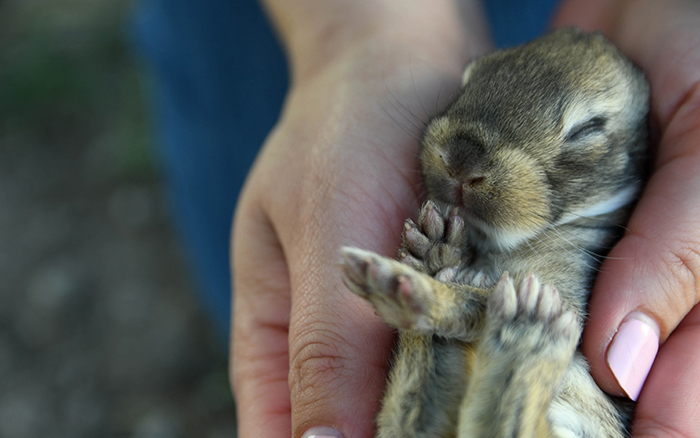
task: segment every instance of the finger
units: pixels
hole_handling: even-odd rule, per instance
[[[636,408],[633,434],[634,438],[695,437],[700,429],[700,402],[698,392],[698,382],[700,382],[700,369],[697,365],[700,361],[700,306],[696,306],[671,335],[661,348],[652,371],[648,377]]]
[[[293,407],[292,412],[293,436],[298,437],[311,428],[322,427],[333,427],[346,437],[371,437],[374,432],[374,420],[379,409],[392,348],[392,336],[389,330],[372,312],[368,305],[350,293],[336,279],[339,275],[327,268],[317,259],[309,262],[312,274],[298,287],[299,298],[295,299],[290,337],[290,362],[289,385]]]
[[[700,168],[700,157],[691,157],[675,160],[658,170],[650,181],[628,225],[628,232],[610,253],[600,270],[589,306],[590,313],[583,339],[584,352],[589,359],[594,377],[604,390],[618,394],[625,393],[635,399],[654,358],[654,353],[643,348],[646,344],[663,342],[698,301],[697,279],[700,274],[700,230],[696,219],[700,213],[700,201],[696,187],[700,187],[700,175],[695,169]],[[641,348],[638,357],[628,354],[622,356],[627,362],[620,363],[611,357],[620,349],[627,349],[631,346]],[[636,373],[631,373],[631,367],[635,367]]]
[[[242,201],[234,225],[233,267],[234,279],[232,341],[230,368],[231,378],[238,414],[239,437],[246,438],[291,436],[291,413],[289,389],[287,379],[289,371],[288,334],[290,304],[289,281],[285,259],[274,231],[261,211]]]
[[[393,212],[357,212],[366,206],[375,206],[376,200],[345,199],[340,193],[330,197],[318,194],[313,196],[323,199],[323,207],[335,212],[345,208],[356,211],[354,218],[373,225],[366,227],[344,222],[344,217],[336,217],[334,224],[316,223],[303,213],[300,222],[313,224],[306,228],[312,236],[304,236],[305,244],[290,246],[290,274],[293,291],[292,314],[289,337],[290,359],[289,386],[291,392],[293,436],[298,437],[311,428],[332,427],[347,437],[369,437],[374,435],[374,420],[379,409],[392,349],[393,334],[373,312],[369,304],[346,289],[342,284],[338,264],[340,257],[339,250],[342,246],[350,244],[389,255],[398,244],[402,219],[407,211],[397,205],[416,206],[415,196],[407,189],[402,195],[396,194],[396,206]],[[323,213],[316,211],[308,214],[310,218],[321,218]],[[393,237],[387,238],[385,230],[398,230]],[[392,218],[387,225],[382,217]],[[376,192],[378,199],[384,197]]]

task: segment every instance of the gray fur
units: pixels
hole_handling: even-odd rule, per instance
[[[399,330],[399,341],[378,425],[379,438],[436,437],[627,437],[631,406],[604,394],[591,378],[584,358],[576,349],[585,318],[586,306],[594,275],[602,257],[618,238],[643,179],[647,145],[648,86],[642,73],[603,37],[564,28],[524,45],[488,55],[471,63],[465,72],[463,89],[451,107],[430,122],[423,136],[421,159],[430,201],[423,206],[417,223],[407,220],[398,262],[360,249],[344,248],[344,281],[352,291],[368,300],[385,322]]]

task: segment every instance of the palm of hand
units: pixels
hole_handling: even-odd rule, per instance
[[[250,419],[241,425],[241,435],[262,429],[290,436],[290,402],[309,400],[308,411],[321,411],[336,424],[355,424],[361,436],[371,434],[372,421],[357,422],[356,417],[372,419],[378,409],[391,347],[391,333],[362,302],[343,288],[337,267],[339,247],[352,244],[390,255],[399,245],[403,221],[418,210],[421,177],[418,167],[418,136],[423,123],[441,104],[435,96],[447,99],[457,87],[463,61],[457,57],[442,65],[418,60],[415,53],[372,64],[370,55],[335,63],[292,90],[280,122],[269,138],[250,176],[236,214],[234,233],[234,288],[233,381],[238,400],[267,398],[266,402],[239,407],[240,415]],[[328,409],[329,392],[340,394],[344,398]],[[292,417],[292,424],[303,422]]]

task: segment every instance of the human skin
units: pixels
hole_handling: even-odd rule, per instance
[[[408,8],[405,0],[369,0],[362,2],[328,2],[321,0],[267,0],[265,4],[287,50],[291,65],[292,85],[279,122],[268,138],[247,181],[235,214],[232,250],[234,286],[231,375],[237,404],[240,437],[299,437],[314,426],[331,426],[348,438],[371,438],[384,383],[393,336],[366,304],[345,289],[340,280],[337,249],[347,244],[389,255],[395,252],[404,218],[416,216],[421,191],[417,157],[420,124],[437,111],[456,90],[466,61],[489,49],[478,10],[469,2],[461,20],[451,0],[414,0]],[[623,394],[606,363],[606,351],[621,322],[633,311],[642,311],[658,328],[662,347],[639,399],[635,437],[695,436],[700,428],[700,347],[698,290],[694,280],[700,270],[700,81],[700,16],[697,3],[653,0],[626,1],[572,0],[563,4],[555,24],[576,24],[587,30],[602,30],[648,73],[652,88],[652,117],[658,141],[653,174],[628,227],[629,231],[604,264],[593,295],[583,344],[597,382],[609,393]]]

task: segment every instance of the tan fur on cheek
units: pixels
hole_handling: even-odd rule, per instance
[[[429,144],[434,146],[447,144],[446,143],[454,136],[456,129],[460,124],[452,123],[445,117],[441,117],[432,121],[426,130],[424,137],[424,143]]]
[[[443,170],[445,168],[444,159],[440,153],[438,147],[433,147],[429,148],[425,148],[421,156],[421,159],[424,170],[424,172],[430,172],[436,174],[444,173]]]
[[[497,163],[504,163],[496,166],[491,183],[493,192],[498,195],[492,201],[493,214],[492,221],[495,226],[511,231],[516,231],[527,235],[535,232],[547,226],[550,217],[549,196],[549,189],[546,183],[543,169],[532,158],[517,150],[504,150],[497,159]]]

